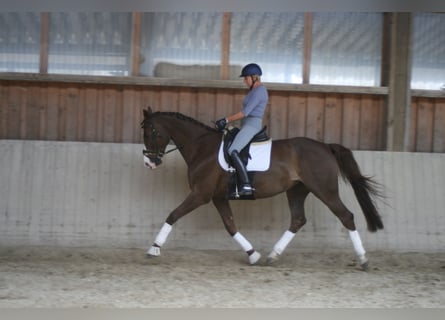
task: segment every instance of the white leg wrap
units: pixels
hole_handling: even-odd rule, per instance
[[[255,253],[253,253],[248,257],[249,261],[250,264],[253,265],[257,263],[260,259],[261,258],[261,254],[259,252],[255,251],[253,252]]]
[[[156,244],[160,247],[162,247],[164,244],[168,236],[172,229],[172,227],[170,224],[166,223],[164,223],[157,236],[155,239],[155,244]]]
[[[147,254],[149,256],[160,256],[161,252],[160,253],[160,248],[155,246],[152,246],[148,249]]]
[[[296,233],[292,233],[291,231],[287,230],[282,236],[279,240],[275,245],[273,249],[273,250],[276,254],[281,255],[282,253],[294,237]]]
[[[353,231],[349,231],[349,234],[353,244],[354,249],[358,257],[364,257],[366,252],[362,244],[359,234],[357,230]]]
[[[238,231],[233,237],[234,240],[241,246],[244,251],[249,251],[253,249],[253,247],[249,241],[241,234]]]

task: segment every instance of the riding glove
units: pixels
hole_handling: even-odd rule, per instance
[[[226,118],[221,118],[223,119],[220,119],[215,122],[215,126],[219,131],[223,131],[225,128],[227,124],[228,123]]]

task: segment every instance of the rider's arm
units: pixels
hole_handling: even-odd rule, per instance
[[[239,112],[230,116],[226,117],[227,122],[229,123],[234,121],[239,120],[245,117],[244,113],[241,111],[239,111]]]

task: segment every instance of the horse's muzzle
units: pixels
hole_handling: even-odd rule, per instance
[[[156,169],[162,162],[161,158],[162,157],[151,154],[146,150],[143,150],[143,154],[144,164],[145,166],[151,169]]]
[[[161,159],[156,157],[157,158],[152,158],[145,156],[144,157],[144,165],[149,168],[152,169],[156,169],[162,162],[162,160]]]

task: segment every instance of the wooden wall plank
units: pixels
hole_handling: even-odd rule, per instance
[[[40,134],[40,117],[39,108],[40,110],[39,103],[39,90],[38,86],[34,85],[27,88],[25,93],[26,99],[30,101],[26,105],[22,107],[24,111],[24,117],[25,121],[22,125],[24,128],[24,139],[28,139],[30,140],[34,139],[38,139]]]
[[[325,99],[324,126],[324,136],[323,141],[327,143],[341,143],[342,133],[342,121],[343,105],[342,96],[335,94],[328,94]]]
[[[292,137],[305,136],[306,132],[307,108],[307,95],[303,94],[299,94],[297,95],[293,95],[289,96],[288,101],[289,99],[288,106],[288,120],[287,118],[288,123],[287,136]]]
[[[422,152],[431,152],[433,143],[433,135],[434,113],[434,107],[433,103],[429,100],[424,98],[418,98],[417,118],[416,145],[416,150]]]
[[[417,121],[417,109],[418,104],[417,102],[417,98],[412,98],[411,102],[410,115],[409,123],[410,129],[408,134],[408,138],[407,151],[412,151],[416,150],[416,141]]]
[[[288,121],[287,117],[288,113],[288,99],[287,94],[281,94],[275,93],[270,95],[270,125],[269,129],[270,137],[275,140],[287,138],[288,128]]]
[[[344,97],[343,102],[343,108],[342,131],[342,138],[341,140],[343,145],[354,150],[358,150],[360,145],[360,115],[361,117],[360,95],[349,95]]]
[[[105,101],[104,103],[105,95],[105,91],[103,86],[98,86],[96,93],[97,94],[96,99],[96,118],[95,125],[97,141],[101,142],[105,141],[104,136],[104,119],[105,111],[104,113],[105,105],[104,107]]]
[[[27,119],[27,114],[28,104],[30,101],[28,95],[29,94],[28,87],[24,85],[20,85],[21,97],[19,101],[20,105],[19,106],[20,111],[19,118],[19,135],[21,139],[26,139]]]
[[[123,90],[120,86],[115,92],[115,107],[114,114],[115,118],[114,133],[114,142],[122,142],[123,132]]]
[[[103,119],[103,142],[115,142],[116,134],[117,136],[116,130],[118,130],[118,125],[116,117],[118,105],[118,94],[115,89],[104,88],[103,107],[103,117],[99,119]]]
[[[2,113],[6,115],[5,138],[8,139],[23,139],[23,136],[21,134],[22,120],[22,105],[24,104],[25,94],[25,89],[21,85],[15,84],[8,87],[8,92],[4,94],[5,100],[6,112]]]
[[[307,109],[307,126],[306,135],[307,137],[321,141],[323,141],[324,117],[324,113],[325,109],[324,106],[325,100],[325,96],[321,94],[312,94],[308,96]]]
[[[85,141],[86,123],[86,117],[87,119],[88,115],[86,112],[86,107],[87,101],[86,92],[87,91],[82,88],[78,88],[79,90],[79,99],[77,109],[77,121],[78,125],[77,132],[77,140],[80,141]]]
[[[141,104],[143,107],[143,109],[148,109],[146,108],[151,107],[154,112],[157,111],[161,111],[160,102],[160,98],[159,89],[148,87],[143,87],[142,89],[141,100]]]
[[[9,86],[8,85],[0,84],[0,139],[2,139],[6,138],[7,126],[8,102],[7,104],[8,99],[7,95],[9,90]]]
[[[46,139],[45,138],[47,122],[46,121],[47,108],[48,104],[48,90],[42,85],[40,85],[39,88],[38,102],[39,114],[39,128],[38,137],[37,139],[42,140]]]
[[[59,134],[58,126],[59,126],[58,110],[60,105],[59,100],[60,88],[52,86],[49,86],[47,90],[47,102],[45,110],[45,128],[44,132],[43,139],[48,140],[61,140]]]
[[[136,96],[135,99],[135,103],[133,108],[134,118],[133,136],[134,138],[132,142],[138,143],[142,143],[142,134],[140,125],[143,119],[143,111],[144,105],[142,104],[142,100],[141,98],[142,94],[142,90],[138,87],[135,92]]]
[[[77,134],[79,125],[78,118],[79,94],[79,89],[76,87],[70,87],[66,90],[63,102],[65,106],[64,110],[65,112],[64,116],[65,126],[65,139],[69,141],[75,141],[79,139]]]
[[[434,123],[433,140],[433,152],[445,152],[445,99],[439,99],[435,101]]]
[[[212,121],[217,121],[216,107],[215,109],[216,103],[216,96],[215,91],[210,89],[204,90],[199,90],[198,99],[198,109],[197,120],[198,120],[207,125],[212,126]]]
[[[65,141],[66,141],[66,113],[67,105],[66,101],[67,93],[67,85],[66,87],[65,85],[60,87],[58,96],[57,107],[58,105],[57,112],[57,120],[56,120],[58,125],[57,128],[57,134],[60,140]]]
[[[179,97],[178,92],[179,90],[175,88],[167,88],[160,91],[160,111],[174,112],[178,112]]]
[[[84,141],[97,141],[97,128],[98,106],[98,91],[96,87],[89,87],[85,89],[85,102],[86,104],[84,109],[85,111],[84,125],[85,131],[83,137]]]
[[[136,108],[138,107],[136,101],[140,100],[137,93],[137,90],[132,88],[125,88],[122,93],[122,97],[123,101],[122,106],[122,142],[126,143],[130,143],[136,141],[135,132],[134,128],[135,128],[137,122],[135,117],[137,113]]]
[[[215,103],[215,120],[219,119],[223,117],[226,117],[239,111],[235,106],[234,103],[234,98],[233,91],[227,91],[223,92],[216,92]]]
[[[386,114],[385,101],[382,97],[372,96],[372,98],[374,102],[374,108],[378,109],[377,110],[377,114],[376,125],[377,132],[376,134],[377,142],[376,149],[379,150],[385,150],[386,142],[386,122],[385,124],[386,118]]]
[[[360,129],[360,141],[359,150],[373,150],[377,149],[378,129],[376,123],[379,118],[379,110],[375,107],[374,102],[372,96],[368,95],[362,95],[361,100],[361,106]]]
[[[179,90],[178,97],[178,112],[196,119],[197,116],[197,94],[196,90],[187,88],[183,88]]]

